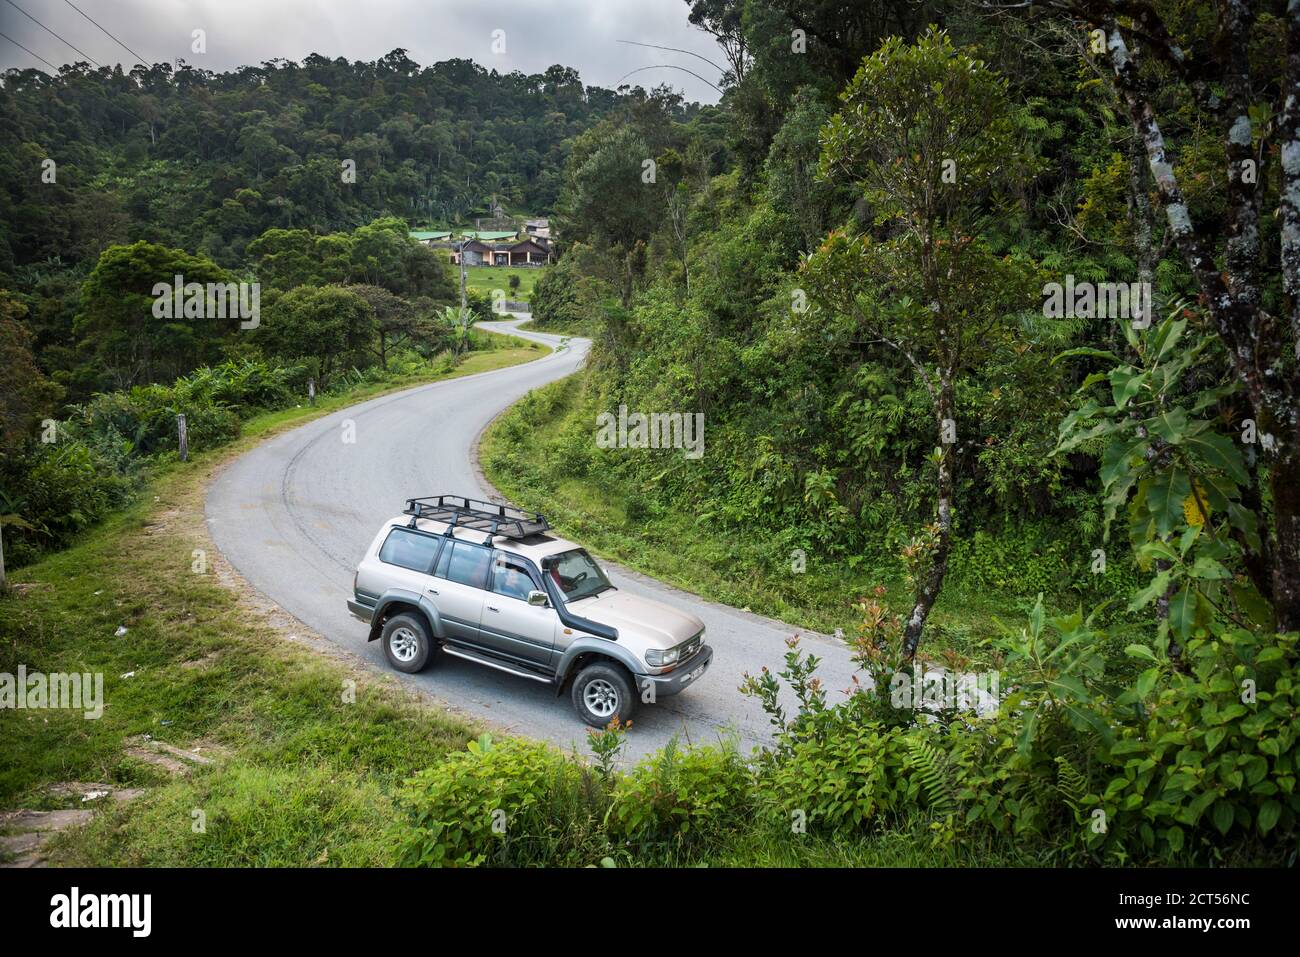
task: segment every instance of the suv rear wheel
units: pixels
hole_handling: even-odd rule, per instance
[[[432,643],[427,632],[427,625],[417,616],[407,612],[390,618],[383,626],[381,638],[386,658],[393,669],[406,673],[417,673],[427,666],[432,649]]]
[[[605,727],[616,717],[621,721],[629,721],[636,709],[637,703],[633,684],[627,672],[620,666],[609,663],[594,663],[583,668],[574,681],[571,692],[572,702],[578,713],[586,723],[595,727]]]

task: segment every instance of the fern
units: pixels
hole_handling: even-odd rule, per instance
[[[1084,823],[1087,817],[1084,807],[1084,800],[1090,791],[1087,779],[1071,765],[1067,759],[1058,755],[1055,759],[1058,768],[1056,789],[1065,803],[1073,812],[1078,823]]]
[[[930,742],[914,737],[908,741],[909,763],[916,771],[921,782],[929,806],[938,817],[945,818],[956,815],[959,809],[951,768],[943,755]]]

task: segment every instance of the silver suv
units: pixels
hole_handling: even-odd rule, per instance
[[[436,649],[523,678],[553,685],[558,696],[568,690],[577,713],[591,726],[604,726],[616,717],[628,721],[638,705],[679,693],[707,672],[713,651],[704,641],[704,624],[699,618],[662,603],[619,591],[583,547],[548,534],[550,527],[542,515],[449,494],[409,500],[405,511],[382,526],[357,570],[349,611],[370,626],[369,640],[381,640],[388,662],[399,671],[412,674],[425,668]]]

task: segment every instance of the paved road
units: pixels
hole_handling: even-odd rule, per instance
[[[517,329],[521,319],[483,325],[548,344],[555,350],[542,359],[508,368],[422,386],[355,405],[273,438],[236,460],[217,477],[208,491],[206,510],[211,536],[224,555],[251,585],[320,634],[387,671],[380,644],[366,642],[367,627],[350,616],[345,606],[355,568],[382,522],[400,512],[406,498],[447,492],[486,498],[472,466],[471,451],[482,429],[495,415],[533,389],[573,373],[583,361],[590,342]],[[675,734],[695,742],[712,742],[720,733],[735,732],[745,750],[768,739],[768,721],[756,702],[737,693],[742,674],[763,666],[779,671],[792,627],[707,601],[605,562],[614,585],[691,610],[704,621],[715,656],[710,672],[688,691],[639,710],[629,742],[630,757],[654,750]],[[440,655],[423,674],[399,677],[458,709],[519,733],[585,749],[585,727],[566,700],[541,684]],[[854,669],[841,642],[811,634],[804,645],[824,659],[820,673],[836,701]],[[350,429],[356,441],[343,441]]]

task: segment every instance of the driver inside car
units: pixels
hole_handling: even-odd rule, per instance
[[[528,594],[533,588],[533,583],[529,575],[514,567],[507,565],[503,570],[499,568],[495,580],[496,590],[509,597],[527,600]]]

